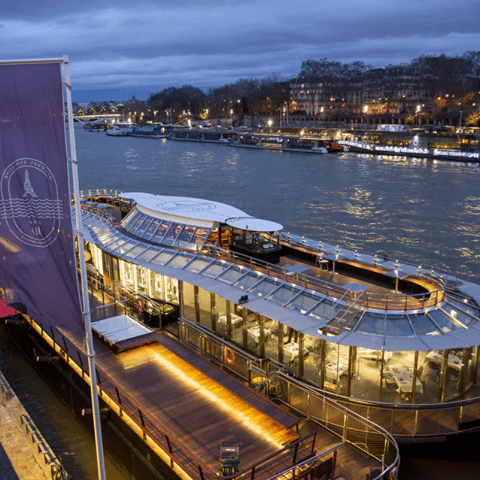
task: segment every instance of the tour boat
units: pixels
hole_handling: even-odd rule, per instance
[[[480,162],[480,150],[479,139],[473,135],[449,134],[445,133],[441,134],[415,131],[407,132],[402,131],[398,132],[391,132],[377,131],[345,133],[344,138],[338,142],[351,152],[381,155],[402,156],[459,162]]]
[[[135,137],[148,138],[161,139],[166,138],[165,127],[164,125],[150,124],[140,125],[135,127],[129,135]]]
[[[308,398],[316,392],[331,398],[386,428],[398,441],[435,440],[480,428],[478,382],[480,331],[480,286],[422,265],[411,265],[383,255],[369,254],[283,232],[281,224],[252,217],[243,211],[218,202],[184,197],[171,197],[146,193],[120,193],[98,191],[82,193],[83,221],[90,273],[123,295],[144,317],[145,324],[166,330],[207,357],[215,359],[228,369],[248,375],[242,355],[252,356],[262,367],[269,383],[281,391],[282,401],[322,421],[323,415],[321,405],[310,405]],[[301,387],[287,387],[280,372],[293,376]]]
[[[344,147],[330,139],[313,136],[291,135],[285,135],[262,133],[239,133],[237,140],[231,146],[246,148],[253,148],[293,152],[323,154],[332,153],[344,151]]]
[[[135,127],[135,125],[131,123],[116,123],[113,127],[106,130],[106,134],[110,136],[126,136],[130,135],[133,131]]]

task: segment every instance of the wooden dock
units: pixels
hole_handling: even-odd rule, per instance
[[[306,436],[308,440],[301,439],[296,429],[299,419],[293,415],[227,374],[201,357],[193,353],[161,332],[154,333],[158,342],[116,353],[98,339],[94,339],[98,382],[102,398],[106,401],[105,395],[120,404],[122,410],[143,430],[144,434],[166,451],[168,456],[184,469],[190,478],[214,479],[218,476],[220,446],[224,442],[234,442],[240,446],[240,463],[239,474],[248,471],[251,478],[264,479],[310,457],[314,451],[315,433]],[[80,349],[81,339],[69,334],[66,343],[62,341],[71,359],[80,358],[79,362],[84,372],[87,364],[86,358]]]

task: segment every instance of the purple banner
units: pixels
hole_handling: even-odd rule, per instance
[[[0,285],[3,289],[8,304],[25,313],[45,327],[54,326],[77,332],[83,331],[83,325],[80,302],[71,218],[65,136],[64,106],[62,88],[61,63],[0,65]]]

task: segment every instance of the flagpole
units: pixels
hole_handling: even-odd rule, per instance
[[[70,150],[70,159],[72,166],[72,174],[75,208],[76,228],[78,244],[81,275],[82,300],[85,334],[85,339],[91,383],[91,395],[94,425],[95,441],[97,460],[98,476],[100,480],[106,480],[100,415],[95,364],[95,353],[93,345],[87,277],[84,249],[83,230],[82,226],[76,151],[72,106],[71,90],[69,72],[68,56],[66,54],[63,58],[65,73],[69,138]]]

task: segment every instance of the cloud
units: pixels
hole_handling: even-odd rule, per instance
[[[407,62],[423,54],[461,55],[467,50],[477,50],[480,43],[478,24],[480,2],[460,0],[454,3],[441,0],[386,2],[377,0],[361,2],[343,0],[319,2],[311,0],[295,3],[284,0],[252,0],[241,2],[230,0],[205,0],[200,3],[193,0],[162,1],[152,0],[106,2],[87,0],[80,2],[47,0],[42,2],[28,0],[0,6],[0,41],[2,45],[1,60],[28,58],[58,58],[68,54],[70,61],[70,72],[74,89],[128,88],[146,86],[178,86],[189,84],[204,88],[234,82],[240,78],[262,78],[273,73],[287,78],[299,72],[303,60],[324,57],[346,63],[359,60],[376,67]]]

